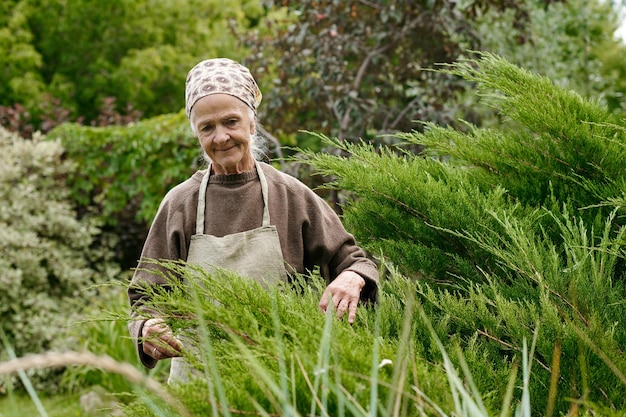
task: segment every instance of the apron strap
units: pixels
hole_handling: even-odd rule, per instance
[[[268,201],[268,186],[266,178],[262,170],[259,162],[255,160],[255,163],[260,182],[264,205],[264,209],[262,226],[265,227],[270,226],[269,204]]]
[[[196,234],[204,234],[205,213],[206,191],[210,175],[211,167],[211,162],[209,165],[200,185],[199,192],[197,211],[196,222]]]
[[[196,223],[196,234],[204,234],[205,214],[206,195],[211,169],[211,164],[209,164],[208,168],[202,180],[199,190]],[[263,198],[264,208],[262,226],[265,227],[270,225],[270,220],[268,198],[268,187],[266,178],[262,170],[259,161],[254,161],[259,178]]]

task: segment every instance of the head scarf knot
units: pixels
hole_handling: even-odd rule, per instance
[[[255,81],[248,68],[232,60],[225,58],[216,58],[202,61],[192,68],[188,74],[186,81],[185,97],[186,103],[186,113],[188,117],[194,104],[201,98],[213,94],[221,93],[230,95],[238,98],[251,108],[256,115],[257,107],[261,101],[262,95]]]

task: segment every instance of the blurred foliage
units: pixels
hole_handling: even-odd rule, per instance
[[[70,197],[70,191],[64,180],[77,169],[76,163],[63,159],[63,147],[56,141],[43,141],[38,135],[29,141],[0,128],[0,253],[0,325],[17,355],[44,351],[62,346],[68,335],[65,327],[69,320],[77,316],[88,299],[97,296],[97,292],[85,290],[89,284],[111,280],[119,270],[112,258],[108,240],[102,237],[97,223],[92,220],[77,220]],[[6,352],[3,348],[0,352],[0,360],[7,360]],[[47,389],[53,387],[53,381],[48,381]]]
[[[192,133],[184,111],[175,114],[165,115],[145,120],[126,126],[90,127],[66,123],[56,128],[48,134],[47,139],[60,141],[65,151],[65,156],[81,167],[67,176],[66,183],[70,191],[70,198],[77,204],[79,217],[87,215],[98,219],[103,225],[103,230],[113,233],[119,241],[116,247],[116,257],[125,269],[136,265],[149,225],[163,197],[170,188],[187,178],[204,164],[199,145]]]
[[[547,77],[560,86],[573,90],[587,97],[597,99],[611,111],[620,114],[626,114],[626,61],[624,57],[626,50],[624,40],[615,38],[614,34],[619,24],[619,16],[616,12],[614,2],[606,1],[569,0],[565,3],[552,4],[549,9],[538,7],[530,9],[529,24],[525,30],[512,29],[514,18],[511,14],[499,14],[487,13],[478,17],[478,31],[485,50],[491,51],[528,70]]]
[[[511,13],[513,26],[524,32],[529,24],[529,12],[537,2],[501,1],[418,1],[410,0],[341,2],[337,1],[300,0],[296,1],[264,1],[266,7],[285,11],[267,18],[264,23],[274,31],[248,31],[245,35],[251,53],[246,61],[264,80],[265,101],[262,112],[264,122],[282,136],[294,135],[301,129],[328,134],[343,139],[371,139],[383,133],[411,130],[416,120],[426,120],[441,124],[456,124],[456,93],[467,89],[467,83],[439,72],[430,71],[436,64],[452,62],[465,54],[467,49],[482,49],[482,42],[473,20],[486,11],[497,15]],[[556,1],[539,1],[545,7]]]
[[[137,112],[147,117],[179,111],[184,105],[184,84],[187,71],[201,59],[216,56],[238,58],[243,54],[232,32],[233,28],[245,28],[258,24],[264,10],[253,0],[206,1],[194,0],[128,0],[117,2],[113,8],[109,3],[84,0],[0,0],[0,77],[0,106],[11,108],[17,104],[27,109],[36,131],[47,118],[46,103],[58,101],[58,106],[69,112],[68,120],[90,123],[96,120],[107,100],[114,99],[116,111],[125,115]]]

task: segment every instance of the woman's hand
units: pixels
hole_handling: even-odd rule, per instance
[[[147,320],[144,325],[142,330],[143,344],[143,352],[149,356],[157,360],[182,356],[183,345],[181,341],[175,337],[172,331],[162,318],[153,318]]]
[[[340,320],[348,311],[348,321],[351,325],[356,318],[357,307],[360,296],[361,290],[365,285],[365,279],[355,272],[351,271],[343,271],[329,284],[322,295],[319,306],[322,311],[326,312],[331,299],[333,305],[337,312],[337,316]]]

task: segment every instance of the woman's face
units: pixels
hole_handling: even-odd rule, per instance
[[[250,147],[251,136],[254,132],[255,120],[251,116],[248,106],[241,100],[231,95],[218,93],[206,96],[200,99],[194,104],[190,114],[190,120],[201,146],[212,161],[213,170],[217,174],[234,174],[252,170],[254,166],[254,161]]]

